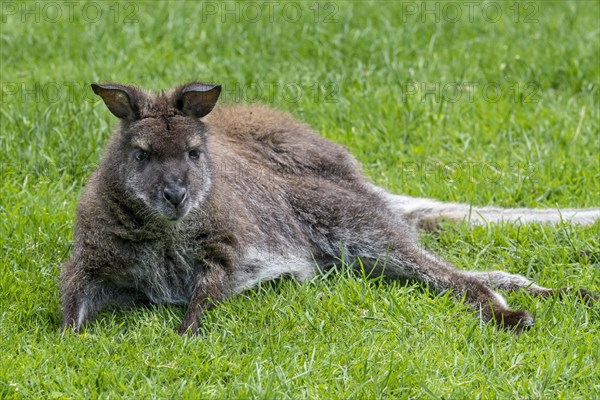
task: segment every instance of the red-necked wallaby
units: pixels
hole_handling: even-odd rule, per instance
[[[592,223],[600,217],[600,209],[572,210],[547,210],[479,208],[391,194],[365,180],[355,159],[341,146],[324,139],[288,115],[262,106],[220,106],[213,110],[220,94],[220,86],[201,83],[190,83],[159,95],[127,85],[93,83],[92,88],[121,123],[110,141],[100,165],[85,188],[78,208],[72,257],[63,265],[61,276],[63,325],[78,330],[108,303],[125,304],[140,302],[189,304],[179,332],[196,332],[204,312],[215,304],[259,282],[286,276],[302,281],[331,266],[342,256],[351,264],[359,259],[368,272],[388,278],[420,281],[436,291],[451,291],[456,298],[463,299],[486,320],[517,332],[532,325],[533,319],[527,312],[511,310],[497,290],[524,290],[544,297],[554,292],[521,276],[500,271],[486,272],[463,271],[423,250],[417,240],[417,227],[429,227],[439,220],[467,220],[474,224],[488,221]],[[576,291],[588,301],[597,300],[597,296],[580,288]]]

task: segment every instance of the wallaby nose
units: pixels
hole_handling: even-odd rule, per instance
[[[176,207],[183,202],[186,196],[187,192],[186,188],[179,186],[168,186],[164,188],[164,198],[168,201],[174,206]]]

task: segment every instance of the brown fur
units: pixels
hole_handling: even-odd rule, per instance
[[[424,251],[416,242],[416,225],[433,224],[440,216],[431,205],[416,211],[408,206],[407,197],[389,194],[365,181],[355,160],[344,148],[321,137],[286,114],[261,106],[221,106],[212,111],[220,91],[219,86],[191,83],[159,95],[132,87],[112,84],[92,86],[113,114],[121,119],[121,125],[111,139],[101,163],[84,190],[78,209],[73,256],[63,265],[61,280],[64,326],[78,330],[108,303],[125,304],[141,301],[190,304],[178,332],[197,331],[203,313],[218,302],[261,281],[289,275],[301,281],[334,264],[341,256],[354,265],[359,258],[369,271],[393,279],[413,279],[427,284],[436,291],[451,290],[458,299],[463,298],[486,320],[492,320],[505,327],[521,331],[534,321],[527,312],[511,310],[493,287],[515,290],[522,288],[536,294],[546,295],[554,293],[519,276],[497,271],[491,274],[462,271]],[[452,217],[460,216],[455,206]]]

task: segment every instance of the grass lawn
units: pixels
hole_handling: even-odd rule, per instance
[[[225,102],[263,102],[292,113],[330,139],[346,146],[360,161],[371,181],[394,192],[483,205],[567,208],[600,206],[599,117],[600,53],[600,5],[597,1],[491,2],[260,2],[21,2],[3,1],[1,30],[0,209],[0,398],[414,398],[592,399],[600,397],[600,306],[585,307],[577,297],[542,300],[520,293],[507,295],[514,308],[532,311],[537,325],[519,337],[480,322],[466,307],[419,285],[360,280],[340,264],[340,272],[300,285],[287,280],[266,285],[230,300],[207,314],[199,337],[178,337],[175,332],[185,308],[160,306],[137,310],[107,309],[81,335],[59,333],[59,269],[70,252],[76,202],[85,181],[97,163],[116,120],[89,88],[90,82],[126,82],[157,90],[195,79],[223,83]],[[600,292],[600,222],[592,226],[447,226],[441,234],[423,236],[423,244],[463,269],[501,269],[525,275],[548,287],[577,286]]]

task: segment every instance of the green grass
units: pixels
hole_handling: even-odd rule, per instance
[[[21,3],[3,2],[1,32],[0,236],[2,251],[0,279],[0,398],[523,398],[591,399],[600,397],[600,306],[584,307],[577,298],[539,300],[520,293],[508,295],[511,305],[532,311],[538,321],[534,328],[518,337],[480,322],[466,307],[417,285],[365,281],[343,271],[302,285],[287,281],[270,284],[232,299],[209,313],[198,337],[178,337],[174,332],[185,310],[178,307],[155,307],[137,310],[107,309],[80,335],[60,333],[58,276],[61,262],[69,256],[77,196],[97,163],[116,120],[92,94],[88,84],[97,81],[129,82],[157,90],[195,79],[224,83],[225,101],[250,101],[262,87],[262,101],[293,113],[329,138],[346,146],[361,162],[370,180],[395,192],[482,205],[546,207],[591,207],[600,205],[599,123],[600,7],[597,1],[521,3],[497,3],[503,14],[495,23],[483,18],[480,4],[470,19],[465,4],[458,22],[446,3],[439,3],[440,17],[408,12],[425,6],[419,2],[294,2],[285,17],[282,4],[253,23],[254,10],[240,4],[238,14],[225,14],[221,2],[126,3],[97,2],[88,7],[55,2],[62,13],[59,18],[41,3],[26,3],[33,15],[24,13]],[[502,269],[526,275],[546,286],[582,286],[600,292],[600,222],[592,226],[531,226],[447,227],[441,235],[424,235],[423,243],[461,268]],[[458,100],[451,90],[459,82],[471,82]],[[283,88],[302,88],[298,100]],[[498,92],[483,92],[491,87],[502,92],[496,102],[489,98]],[[94,23],[96,7],[104,14]],[[433,88],[432,95],[413,90]],[[131,11],[135,22],[123,22]]]

